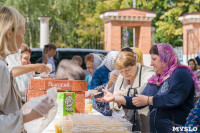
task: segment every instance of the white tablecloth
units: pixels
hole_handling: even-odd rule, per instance
[[[54,123],[54,119],[42,133],[55,133]],[[91,113],[88,114],[95,115],[103,115],[94,109],[93,108]]]

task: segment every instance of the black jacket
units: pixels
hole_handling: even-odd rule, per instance
[[[192,77],[190,73],[187,69],[183,68],[178,68],[172,73],[171,77],[166,80],[165,81],[161,86],[157,86],[153,84],[148,83],[148,84],[145,88],[142,93],[144,95],[150,96],[154,96],[153,99],[153,106],[150,106],[150,131],[153,133],[173,133],[173,126],[180,127],[185,125],[186,121],[186,119],[190,111],[194,106],[194,92],[195,94],[194,83]],[[126,106],[122,106],[125,108],[129,109],[133,109],[138,108],[132,104],[132,97],[125,97],[126,101]],[[143,107],[138,107],[141,108]]]

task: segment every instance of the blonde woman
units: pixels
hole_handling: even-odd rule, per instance
[[[136,92],[137,91],[138,94],[142,94],[141,93],[146,86],[148,82],[148,80],[154,73],[153,68],[149,67],[142,67],[141,64],[136,62],[136,57],[133,53],[123,51],[125,52],[120,52],[117,57],[114,64],[115,69],[119,71],[121,73],[120,74],[117,79],[114,89],[114,95],[127,96],[133,96],[134,94],[134,88]],[[149,118],[148,114],[149,110],[147,106],[146,108],[139,110],[138,111],[139,115],[141,119],[142,127],[142,132],[149,132]],[[125,116],[126,119],[131,120],[134,116],[134,111],[130,110],[123,109],[123,110],[125,113],[126,114],[121,113],[120,116],[123,117]],[[112,102],[108,105],[110,105],[110,107],[113,111],[113,115],[117,114],[115,113],[118,112],[122,112],[122,106],[120,109],[117,104]]]
[[[42,114],[41,114],[33,109],[30,113],[24,115],[20,109],[21,109],[22,105],[21,95],[13,79],[13,75],[11,70],[11,72],[9,72],[5,59],[8,55],[17,53],[19,49],[24,42],[25,26],[25,20],[23,16],[15,9],[10,7],[2,6],[0,6],[0,72],[1,76],[0,83],[0,130],[1,133],[20,133],[24,132],[24,123],[26,123],[38,118],[42,117]],[[43,101],[36,107],[39,108],[43,108],[43,114],[48,113],[49,109],[53,107],[55,105],[49,105]],[[46,66],[43,64],[40,68],[41,71],[48,71]]]

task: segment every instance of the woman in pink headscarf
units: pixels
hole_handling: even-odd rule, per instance
[[[119,96],[115,96],[105,90],[104,92],[106,95],[102,98],[96,100],[103,102],[108,102],[112,101],[117,102],[119,106],[123,105],[123,108],[132,109],[139,109],[148,106],[150,107],[150,132],[167,133],[175,131],[173,130],[185,129],[184,124],[185,126],[187,116],[194,105],[194,100],[195,88],[198,88],[197,78],[192,70],[188,67],[180,64],[178,57],[173,48],[170,44],[162,43],[155,45],[150,49],[151,59],[151,66],[153,66],[156,73],[156,75],[152,76],[149,80],[147,85],[141,95],[137,95],[133,97]]]

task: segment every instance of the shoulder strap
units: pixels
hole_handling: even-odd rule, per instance
[[[141,78],[142,66],[140,67],[139,80],[139,88],[141,85]]]
[[[129,88],[127,94],[127,96],[129,96],[130,90],[133,89],[134,89],[134,95],[137,94],[137,89],[135,88]],[[139,88],[141,85],[141,78],[142,66],[140,67],[139,80]]]
[[[124,81],[124,77],[120,86],[119,90],[121,90],[122,85]]]

